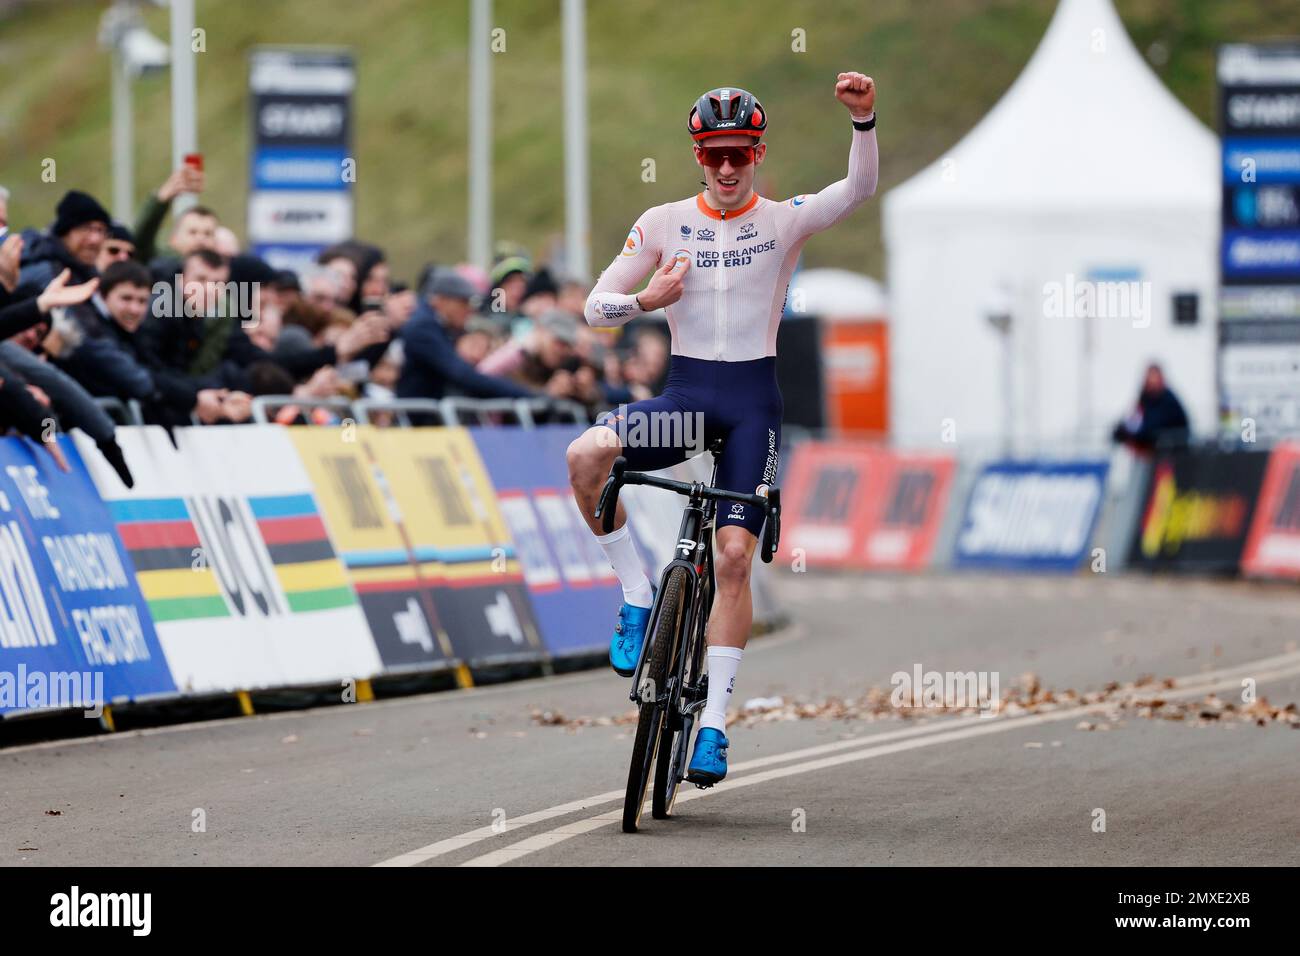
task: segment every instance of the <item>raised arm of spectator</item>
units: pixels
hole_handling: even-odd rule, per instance
[[[205,186],[204,173],[189,166],[183,165],[170,175],[157,191],[147,198],[136,221],[134,232],[137,260],[148,263],[157,255],[157,236],[175,198],[183,192],[200,193]]]
[[[459,356],[445,334],[432,323],[412,323],[406,325],[403,332],[404,349],[407,362],[418,361],[439,375],[446,381],[472,397],[489,398],[501,397],[514,398],[534,397],[536,393],[511,381],[482,374]]]
[[[0,340],[6,339],[33,326],[47,318],[51,310],[57,307],[74,305],[85,301],[91,297],[98,285],[98,279],[93,279],[85,283],[73,286],[66,285],[71,273],[65,269],[36,297],[23,300],[0,309]]]

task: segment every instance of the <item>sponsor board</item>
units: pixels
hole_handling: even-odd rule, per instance
[[[809,565],[885,569],[919,569],[929,562],[947,501],[955,467],[954,460],[948,456],[897,452],[882,447],[857,443],[807,442],[797,447],[784,485],[781,557],[788,561],[803,556]]]
[[[428,582],[439,626],[449,635],[454,656],[475,665],[534,658],[544,651],[519,559],[484,464],[467,429],[456,428],[369,429],[364,442],[388,487],[422,581]]]
[[[957,567],[1071,571],[1077,568],[1086,556],[1100,510],[1107,471],[1107,462],[1081,461],[1076,462],[1002,461],[987,465],[974,481],[957,537],[954,563]]]
[[[137,567],[140,590],[148,604],[176,686],[183,691],[225,691],[371,677],[382,665],[363,616],[322,521],[308,477],[284,428],[247,425],[176,429],[177,448],[158,427],[119,428],[117,434],[137,483],[127,490],[106,463],[90,459],[92,476]]]
[[[1242,569],[1247,575],[1300,579],[1300,443],[1285,443],[1272,450],[1259,495],[1255,513],[1242,557]]]
[[[553,655],[596,651],[607,647],[622,591],[607,558],[580,514],[569,485],[564,453],[569,443],[583,432],[582,426],[549,425],[531,429],[474,428],[470,432],[493,483],[499,507],[514,542],[545,646]]]
[[[255,48],[250,57],[249,85],[251,93],[250,184],[247,216],[249,245],[255,250],[271,247],[308,247],[313,255],[331,243],[350,238],[354,229],[352,188],[356,172],[351,152],[352,98],[355,85],[355,65],[348,51],[306,47],[284,48]],[[271,263],[278,268],[291,268],[307,257],[280,252]]]
[[[1222,143],[1223,213],[1220,257],[1221,291],[1218,394],[1222,425],[1233,432],[1248,418],[1253,420],[1257,437],[1264,440],[1300,436],[1300,403],[1294,382],[1279,383],[1273,370],[1289,364],[1299,338],[1296,333],[1297,304],[1296,287],[1300,285],[1300,47],[1292,41],[1220,46],[1217,65]],[[1270,349],[1276,353],[1270,360],[1261,354]]]
[[[283,189],[257,191],[249,199],[249,231],[257,244],[321,245],[345,239],[352,235],[352,202],[350,196],[340,192]]]
[[[1268,452],[1228,452],[1213,450],[1189,450],[1158,455],[1153,461],[1142,510],[1130,545],[1129,565],[1154,570],[1174,570],[1204,573],[1235,573],[1239,566],[1269,456]]]
[[[352,429],[299,427],[287,429],[314,487],[329,532],[363,611],[386,671],[443,667],[452,663],[451,642],[438,617],[429,581],[422,578],[388,483],[369,455],[368,440],[373,429],[363,426]]]
[[[0,704],[0,715],[50,707],[92,709],[98,704],[170,693],[176,689],[129,556],[71,438],[59,437],[71,469],[67,474],[59,470],[49,456],[21,438],[0,438]],[[71,697],[64,693],[72,677],[78,685]]]

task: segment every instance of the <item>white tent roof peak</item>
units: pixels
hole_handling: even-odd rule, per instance
[[[1218,139],[1167,90],[1136,49],[1109,0],[1061,0],[1052,21],[1026,67],[997,104],[950,152],[886,196],[886,219],[911,210],[991,207],[1003,211],[1031,208],[1038,212],[1123,206],[1129,209],[1209,207],[1218,205]]]

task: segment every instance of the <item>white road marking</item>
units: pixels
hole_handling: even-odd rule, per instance
[[[975,737],[1075,718],[1106,708],[1105,702],[1055,712],[1010,718],[995,718],[982,721],[983,726],[972,726],[877,746],[868,740],[869,746],[846,753],[744,776],[734,781],[731,777],[709,790],[689,790],[678,793],[677,804],[774,780],[902,752]],[[611,824],[621,822],[621,809],[567,824],[464,862],[461,866],[488,867],[500,866]],[[1231,678],[1212,683],[1204,682],[1204,675],[1197,675],[1199,686],[1165,690],[1160,696],[1170,698],[1194,696],[1208,691],[1240,688],[1239,678]],[[1262,672],[1257,668],[1250,674],[1261,681],[1300,675],[1300,655],[1288,655],[1294,659],[1289,667]]]
[[[1107,702],[1057,711],[1013,717],[960,717],[898,730],[866,735],[741,762],[730,767],[728,780],[709,791],[679,790],[678,803],[738,787],[860,759],[867,759],[938,743],[1076,717],[1107,708]],[[485,826],[382,861],[374,866],[414,866],[534,823],[608,803],[621,801],[624,795],[620,789],[518,817],[497,828]],[[1261,680],[1300,673],[1300,652],[1293,652],[1176,679],[1177,688],[1159,691],[1163,697],[1186,697],[1216,689],[1240,687],[1240,678],[1248,676]],[[461,865],[498,865],[621,820],[621,808],[583,820],[573,822],[469,861]],[[824,758],[750,776],[736,777],[761,768],[813,757]],[[822,756],[846,750],[851,752],[835,757]]]

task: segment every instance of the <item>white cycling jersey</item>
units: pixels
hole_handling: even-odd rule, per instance
[[[847,177],[812,195],[800,195],[779,203],[754,195],[742,209],[718,212],[707,205],[703,194],[648,209],[631,229],[622,251],[602,274],[586,302],[585,316],[592,327],[616,327],[642,312],[631,294],[654,269],[670,259],[688,258],[692,265],[684,278],[682,298],[666,308],[674,354],[698,359],[739,362],[775,355],[778,328],[790,280],[802,246],[810,236],[837,223],[874,193],[879,175],[875,129],[853,132]]]

